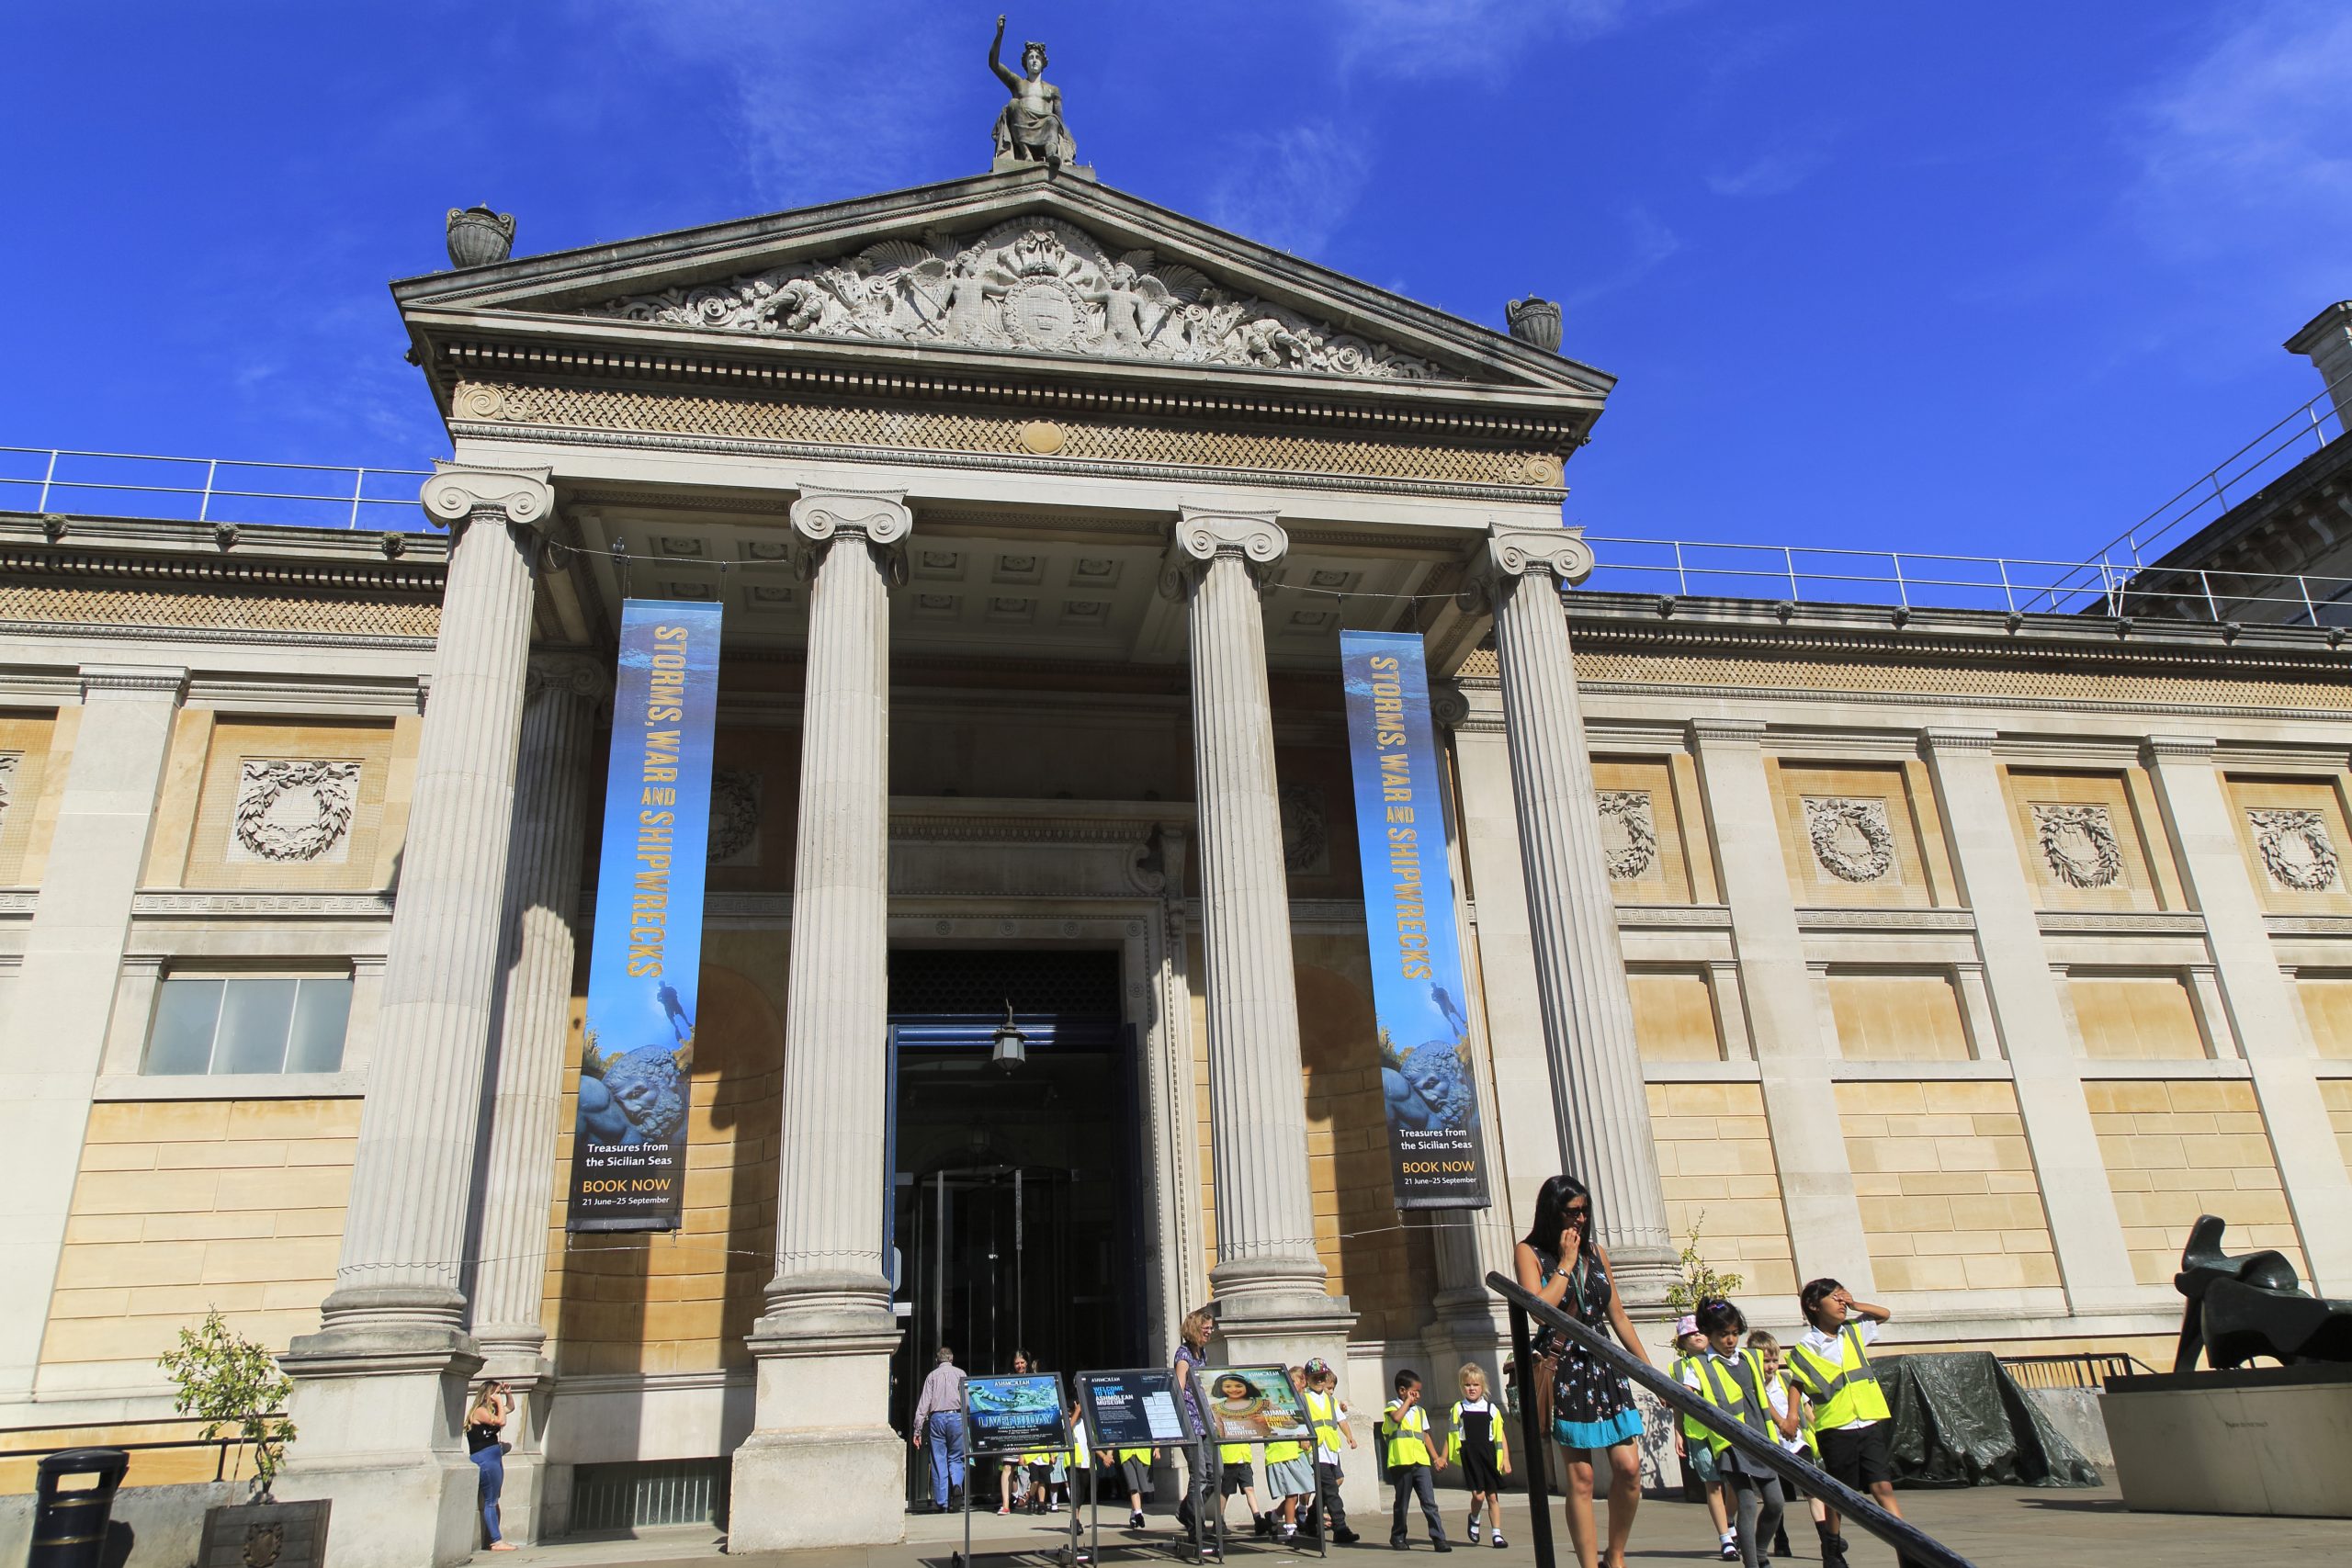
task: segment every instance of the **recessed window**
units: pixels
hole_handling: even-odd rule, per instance
[[[311,977],[166,978],[160,984],[143,1070],[148,1075],[263,1074],[334,1072],[341,1066],[351,995],[349,977]]]

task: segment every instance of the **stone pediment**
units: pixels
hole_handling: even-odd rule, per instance
[[[1121,249],[1067,219],[1024,215],[974,232],[887,240],[858,249],[734,276],[712,284],[628,295],[586,308],[584,315],[766,335],[809,336],[1401,379],[1450,379],[1450,373],[1432,361],[1219,283],[1188,264],[1163,259],[1151,248]]]
[[[874,344],[877,358],[919,354],[944,368],[950,358],[1091,369],[1133,386],[1134,372],[1182,367],[1215,378],[1352,383],[1366,397],[1416,390],[1442,400],[1516,391],[1589,423],[1613,379],[1585,365],[1216,229],[1120,191],[1039,170],[983,176],[673,233],[412,278],[393,289],[424,348],[445,334],[591,338],[603,344],[650,333],[821,360],[831,367]]]

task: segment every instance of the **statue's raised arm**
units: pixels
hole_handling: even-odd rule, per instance
[[[1005,33],[1008,18],[1007,14],[1000,14],[989,54],[989,63],[991,70],[1009,90],[1018,94],[1022,87],[1021,78],[1001,63],[1001,48]]]

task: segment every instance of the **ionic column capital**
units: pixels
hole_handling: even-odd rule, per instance
[[[888,548],[903,542],[911,532],[911,513],[902,491],[876,491],[837,490],[805,487],[789,507],[789,520],[798,540],[802,560],[811,562],[833,543],[845,536],[855,536],[876,547]]]
[[[1288,538],[1274,512],[1243,512],[1182,505],[1161,571],[1160,590],[1171,598],[1180,597],[1187,581],[1195,578],[1220,556],[1238,557],[1262,585],[1262,573],[1287,555]]]
[[[555,514],[550,468],[506,468],[435,459],[434,472],[421,490],[420,500],[428,515],[437,525],[453,530],[486,514],[510,525],[543,531]]]
[[[1572,587],[1587,580],[1595,566],[1595,555],[1578,527],[1528,527],[1495,525],[1469,564],[1468,579],[1458,598],[1465,609],[1487,608],[1498,602],[1502,582],[1541,573],[1550,576],[1559,587]]]
[[[566,693],[591,700],[600,700],[608,695],[612,687],[611,672],[605,664],[585,654],[571,652],[542,652],[530,655],[526,670],[526,698],[546,691]]]

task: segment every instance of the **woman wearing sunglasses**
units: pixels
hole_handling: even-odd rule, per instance
[[[1538,1405],[1567,1455],[1566,1517],[1580,1568],[1623,1568],[1632,1525],[1641,1497],[1637,1440],[1644,1430],[1628,1380],[1555,1332],[1547,1331],[1536,1340]],[[1623,1346],[1646,1363],[1649,1359],[1616,1292],[1607,1254],[1594,1239],[1592,1196],[1583,1183],[1566,1173],[1549,1179],[1538,1193],[1532,1227],[1515,1247],[1515,1270],[1520,1285],[1600,1333],[1612,1332]],[[1607,1552],[1597,1551],[1593,1502],[1595,1454],[1600,1453],[1609,1467]]]

